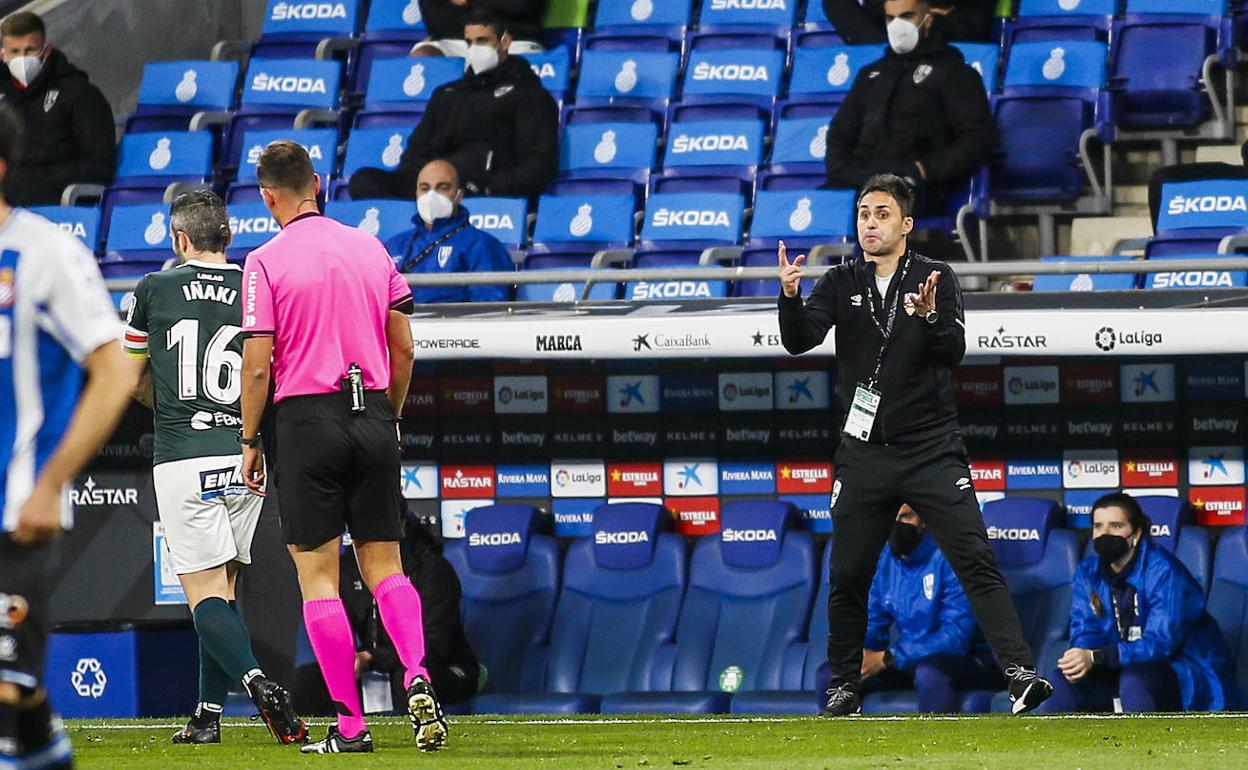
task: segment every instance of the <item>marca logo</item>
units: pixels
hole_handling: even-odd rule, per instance
[[[1047,336],[1040,334],[1025,334],[1007,333],[1006,327],[1001,326],[992,335],[980,335],[976,338],[979,349],[1044,349],[1048,347]]]
[[[1038,529],[1016,528],[1006,528],[991,526],[987,528],[988,538],[992,540],[1023,541],[1039,541],[1040,538]]]
[[[578,352],[583,350],[581,336],[577,334],[567,334],[563,335],[536,335],[535,348],[537,352]]]
[[[488,231],[514,231],[516,228],[513,220],[511,216],[506,214],[488,213],[482,214],[470,214],[469,218],[471,226],[480,229]]]
[[[661,207],[655,213],[651,221],[652,227],[660,228],[673,227],[722,227],[726,228],[731,226],[728,214],[725,210],[673,210]]]
[[[441,484],[443,496],[449,498],[469,498],[492,497],[495,483],[494,470],[491,466],[448,466],[441,469]]]
[[[138,490],[134,488],[108,488],[99,486],[90,475],[81,488],[71,488],[70,493],[70,501],[73,506],[97,506],[138,505]]]
[[[771,529],[754,529],[748,530],[724,529],[721,533],[722,540],[726,543],[743,542],[775,542],[779,540],[776,531]]]
[[[280,227],[272,217],[256,217],[242,218],[230,217],[228,223],[232,234],[236,236],[243,234],[275,234],[281,231]]]
[[[711,9],[715,11],[732,10],[786,10],[785,0],[712,0]]]
[[[658,282],[638,281],[630,286],[629,298],[634,300],[655,299],[700,298],[712,298],[710,283],[705,281],[668,281]]]
[[[650,539],[647,532],[643,531],[611,532],[600,532],[595,533],[595,545],[621,545],[641,543],[649,543]]]
[[[264,72],[259,72],[252,78],[250,91],[260,93],[270,93],[327,94],[327,88],[324,78],[315,78],[303,76],[283,75],[274,76]]]
[[[300,20],[310,20],[347,19],[347,11],[345,5],[341,3],[277,3],[273,8],[271,19],[275,21]]]
[[[1005,489],[1006,480],[1005,463],[1001,461],[972,461],[971,466],[971,479],[976,489],[983,491],[999,491]]]
[[[521,535],[517,532],[510,532],[506,533],[473,533],[469,536],[468,543],[469,547],[492,547],[516,545],[521,544]]]
[[[1194,197],[1187,197],[1180,194],[1171,198],[1167,205],[1167,213],[1172,216],[1178,216],[1196,213],[1230,212],[1239,211],[1248,212],[1248,203],[1243,196],[1215,196],[1211,195]]]
[[[701,62],[694,67],[693,80],[698,81],[757,81],[766,82],[770,80],[767,66],[750,64],[712,64],[708,62]]]
[[[749,139],[743,135],[717,134],[692,136],[680,133],[672,142],[672,153],[677,154],[684,154],[700,152],[729,151],[750,151]]]

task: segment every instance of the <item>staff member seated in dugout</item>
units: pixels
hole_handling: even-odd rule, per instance
[[[395,235],[384,244],[394,260],[400,273],[505,272],[514,270],[514,266],[504,246],[493,236],[473,226],[469,221],[469,213],[462,204],[464,193],[455,167],[445,160],[434,160],[421,168],[416,187],[417,214],[413,218],[414,228]],[[504,302],[509,299],[509,286],[505,285],[413,286],[413,298],[416,303]]]
[[[972,654],[977,627],[970,606],[961,584],[914,509],[904,504],[899,510],[887,547],[882,551],[869,595],[868,621],[861,672],[863,695],[878,691],[915,688],[920,713],[958,712],[959,691],[1004,688],[1004,683],[986,648],[981,655]]]
[[[1054,693],[1040,710],[1045,712],[1112,711],[1117,699],[1125,712],[1178,711],[1213,711],[1238,708],[1239,700],[1228,651],[1214,619],[1206,612],[1203,591],[1184,566],[1169,552],[1151,543],[1150,522],[1135,499],[1124,493],[1110,493],[1097,500],[1092,509],[1094,555],[1081,562],[1074,577],[1071,608],[1071,648],[1063,655],[1052,678]]]

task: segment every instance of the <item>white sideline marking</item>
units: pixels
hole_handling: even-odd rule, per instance
[[[465,721],[455,717],[450,718],[451,723],[470,725],[514,725],[518,724],[558,726],[580,725],[597,726],[620,724],[706,724],[820,722],[824,720],[820,716],[743,716],[667,717],[573,718],[494,718]],[[1022,720],[1061,721],[1153,719],[1174,720],[1197,719],[1230,719],[1248,716],[1247,712],[1214,712],[1208,713],[1094,714],[1025,715]],[[844,720],[855,722],[945,722],[974,721],[1001,715],[991,714],[961,715],[862,715]],[[172,729],[183,727],[184,723],[131,724],[91,723],[75,724],[71,722],[71,727],[83,730],[127,730]],[[222,726],[231,729],[244,728],[267,729],[264,724],[248,720],[222,720]],[[382,725],[408,725],[408,719],[400,717],[369,719],[370,723]],[[309,726],[323,726],[330,724],[328,720],[308,720]]]

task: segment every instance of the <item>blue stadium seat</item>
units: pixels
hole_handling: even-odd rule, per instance
[[[787,44],[783,38],[769,33],[747,32],[731,33],[703,33],[691,36],[689,56],[683,79],[681,101],[686,104],[697,102],[732,102],[754,104],[771,110],[783,87]]]
[[[721,513],[721,533],[702,537],[694,547],[688,588],[677,627],[675,656],[669,692],[628,692],[604,696],[601,707],[602,713],[721,713],[728,710],[731,693],[783,689],[788,662],[805,634],[816,574],[811,534],[793,529],[798,512],[791,503],[770,501],[727,503]]]
[[[1227,643],[1241,693],[1241,701],[1248,697],[1248,530],[1242,527],[1229,528],[1219,537],[1213,569],[1213,576],[1207,604],[1207,609],[1217,623]]]
[[[335,174],[337,162],[338,132],[336,128],[324,128],[265,130],[246,131],[243,135],[238,156],[231,159],[229,168],[236,169],[236,183],[250,187],[255,186],[257,164],[264,148],[274,141],[287,140],[298,142],[307,150],[315,171],[321,176],[323,186]]]
[[[790,651],[786,665],[783,684],[784,689],[771,691],[756,691],[739,693],[732,698],[731,714],[790,714],[815,715],[821,704],[822,690],[826,688],[829,671],[827,664],[827,645],[828,627],[827,602],[830,589],[830,571],[831,541],[822,549],[819,584],[811,611],[805,642],[796,643]]]
[[[333,3],[317,2],[313,0],[268,0],[260,35],[252,47],[250,56],[265,58],[310,58],[318,55],[321,43],[328,39],[353,37],[358,30],[361,0],[337,0]]]
[[[683,108],[684,116],[674,107],[674,117],[666,135],[666,145],[663,162],[665,175],[729,176],[744,180],[752,180],[764,156],[764,143],[768,120],[762,117],[736,117],[740,108],[699,106]],[[705,114],[689,114],[696,110]]]
[[[341,201],[334,200],[327,202],[324,209],[325,215],[340,222],[357,227],[375,236],[384,243],[390,238],[413,227],[416,209],[413,201],[385,199],[381,200]]]
[[[780,107],[773,139],[769,167],[774,171],[818,174],[826,177],[825,165],[827,149],[827,135],[832,115],[820,115],[805,117],[790,117],[785,114],[785,107]]]
[[[688,558],[683,538],[665,530],[670,529],[671,516],[658,504],[631,503],[600,506],[593,513],[593,537],[579,539],[568,548],[550,639],[550,654],[544,693],[489,699],[508,713],[596,713],[603,695],[619,692],[643,692],[666,689],[671,680],[676,649],[673,643],[682,599],[688,579]]]
[[[560,172],[581,178],[588,176],[595,177],[628,178],[642,184],[648,180],[651,169],[655,166],[657,148],[658,126],[648,119],[643,122],[633,121],[609,121],[589,123],[571,123],[565,127],[563,140],[560,144]]]
[[[847,190],[818,190],[813,188],[824,181],[817,175],[781,175],[765,177],[765,183],[769,189],[761,189],[755,198],[753,219],[748,240],[742,256],[742,264],[749,267],[770,266],[776,262],[776,242],[782,238],[794,256],[822,244],[853,244],[856,232],[854,225],[854,192]],[[737,281],[735,288],[735,296],[746,297],[774,296],[779,293],[779,282],[775,279]],[[815,279],[802,279],[802,291],[808,294],[815,284]]]
[[[193,115],[201,111],[227,111],[232,109],[239,71],[238,62],[191,60],[166,62],[150,62],[145,64],[136,109],[126,122],[126,133],[153,131],[186,130]]]
[[[1114,94],[1116,121],[1124,129],[1142,129],[1162,127],[1195,127],[1206,119],[1210,111],[1202,80],[1207,58],[1231,70],[1236,66],[1231,17],[1225,14],[1227,0],[1127,0],[1125,16],[1114,23],[1111,45],[1110,87]]]
[[[634,267],[673,267],[703,264],[714,265],[714,254],[706,250],[738,243],[741,237],[745,206],[744,183],[736,179],[720,177],[704,178],[657,178],[651,180],[656,186],[646,202],[639,247],[634,256]],[[642,299],[688,297],[722,297],[727,295],[728,285],[723,281],[632,282],[625,288],[629,295]]]
[[[100,249],[101,209],[97,206],[38,206],[27,208],[30,212],[43,217],[54,223],[61,229],[81,239],[93,253],[98,253]]]
[[[984,521],[1000,567],[1018,611],[1026,640],[1036,656],[1038,671],[1051,671],[1064,648],[1069,622],[1071,583],[1079,556],[1077,535],[1071,531],[1057,528],[1061,520],[1061,509],[1055,501],[1040,498],[1013,497],[986,503],[983,507]]]
[[[1208,529],[1192,524],[1193,512],[1190,502],[1182,498],[1154,495],[1144,495],[1136,498],[1152,523],[1151,534],[1154,543],[1175,554],[1200,585],[1207,595],[1210,585],[1210,574],[1212,566],[1212,547]]]
[[[150,269],[159,269],[159,265],[172,256],[169,234],[168,205],[161,203],[114,206],[108,216],[105,238],[104,262],[127,262],[148,264]]]
[[[790,98],[800,97],[803,102],[815,101],[839,106],[848,93],[861,69],[881,58],[881,48],[877,45],[801,45],[810,35],[799,39],[799,47],[794,52],[792,73],[788,86],[788,94]]]
[[[526,60],[545,88],[560,106],[570,88],[571,72],[571,56],[567,47],[558,46],[539,53],[524,54],[521,58]]]
[[[680,64],[680,54],[666,48],[660,49],[605,50],[606,40],[602,48],[588,47],[582,57],[582,66],[575,100],[579,107],[612,104],[642,106],[662,112],[675,94],[677,72]],[[635,40],[630,39],[630,44],[637,44]]]
[[[1145,289],[1224,288],[1248,287],[1248,271],[1212,270],[1205,269],[1157,272],[1144,274],[1144,285]],[[1153,238],[1146,250],[1146,258],[1187,259],[1215,259],[1222,256],[1207,248],[1202,251],[1199,247],[1205,240],[1197,233],[1191,233],[1191,241],[1176,233],[1172,233],[1166,238]]]
[[[762,3],[736,3],[719,0],[700,0],[699,28],[703,30],[713,30],[719,28],[777,29],[787,34],[789,30],[796,22],[798,2]]]
[[[692,22],[692,0],[600,0],[597,5],[593,28],[597,35],[638,34],[662,35],[675,40],[683,40],[685,31]]]
[[[407,55],[415,43],[427,37],[419,0],[371,0],[362,35],[351,59],[348,90],[351,97],[360,98],[367,90],[373,60]]]
[[[482,693],[474,701],[474,712],[493,713],[489,693],[537,693],[541,688],[546,665],[548,635],[559,586],[559,548],[554,538],[536,532],[540,515],[536,508],[520,505],[493,505],[470,510],[465,517],[465,538],[448,542],[443,553],[457,573],[462,586],[462,618],[469,643],[489,674]]]
[[[294,128],[297,119],[309,120],[316,118],[321,122],[337,122],[340,71],[336,63],[311,59],[264,59],[252,58],[248,67],[239,109],[232,117],[221,154],[223,161],[228,163],[239,157],[244,134],[250,131]]]
[[[1114,273],[1110,274],[1092,273],[1080,273],[1076,274],[1036,274],[1032,290],[1037,292],[1076,291],[1118,291],[1136,289],[1139,285],[1139,275],[1131,273]],[[1041,256],[1040,262],[1069,262],[1132,261],[1134,257],[1118,255],[1119,256]]]
[[[981,75],[986,91],[990,94],[996,91],[998,84],[998,72],[1000,60],[1000,48],[997,44],[989,43],[976,43],[958,42],[953,44],[963,55],[966,62]]]
[[[1117,10],[1118,0],[1083,0],[1072,5],[1068,0],[1020,0],[1017,18],[1006,22],[1003,35],[1004,50],[1008,52],[1015,44],[1027,42],[1047,42],[1059,40],[1078,40],[1108,43],[1111,21]]]
[[[522,264],[525,270],[585,268],[594,266],[595,255],[603,249],[624,249],[632,246],[635,224],[636,199],[631,191],[623,194],[595,194],[543,195],[539,201],[532,245]],[[566,301],[570,292],[579,298],[585,284],[520,284],[516,298],[521,301]],[[589,299],[615,299],[619,289],[614,281],[591,285]]]
[[[1210,180],[1163,184],[1154,235],[1145,248],[1146,259],[1214,257],[1222,240],[1248,226],[1248,211],[1234,205],[1218,205],[1219,200],[1232,203],[1248,195],[1248,180]],[[1248,272],[1206,270],[1151,273],[1145,275],[1145,288],[1201,288],[1243,286],[1248,285]]]
[[[807,0],[805,6],[802,26],[804,30],[814,32],[834,32],[835,28],[828,19],[824,10],[821,0]]]
[[[348,136],[341,177],[348,181],[356,171],[364,167],[377,167],[392,171],[398,167],[410,133],[394,127],[377,127],[373,128],[357,128]]]
[[[524,247],[528,240],[528,200],[521,198],[484,197],[474,197],[465,200],[464,206],[469,212],[469,217],[471,225],[494,236],[508,249],[515,250]]]
[[[251,201],[229,205],[229,224],[233,238],[226,252],[227,259],[234,261],[243,261],[250,251],[262,245],[279,232],[280,228],[263,203],[258,201]]]
[[[1002,95],[991,98],[1000,144],[992,168],[991,182],[994,199],[1015,202],[1058,202],[1076,199],[1083,193],[1087,182],[1078,156],[1084,133],[1092,128],[1103,142],[1109,142],[1111,124],[1107,95],[1102,90],[1105,80],[1105,44],[1066,40],[1052,42],[1018,43],[1010,53]]]
[[[162,190],[175,182],[201,183],[210,178],[212,166],[212,138],[210,132],[157,132],[129,133],[122,137],[116,175],[111,188],[158,188]]]
[[[463,59],[451,57],[434,57],[412,58],[403,56],[390,58],[378,58],[373,60],[364,98],[364,109],[370,112],[401,112],[410,111],[418,106],[421,110],[439,86],[460,79],[464,73]]]

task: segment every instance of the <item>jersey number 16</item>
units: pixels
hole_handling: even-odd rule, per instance
[[[242,355],[228,347],[242,329],[238,326],[224,325],[211,337],[204,351],[202,366],[197,360],[200,324],[198,320],[186,318],[179,321],[169,328],[167,335],[167,350],[177,349],[177,383],[179,399],[185,401],[195,400],[199,396],[200,382],[202,378],[203,394],[212,401],[224,405],[232,405],[240,399]]]

